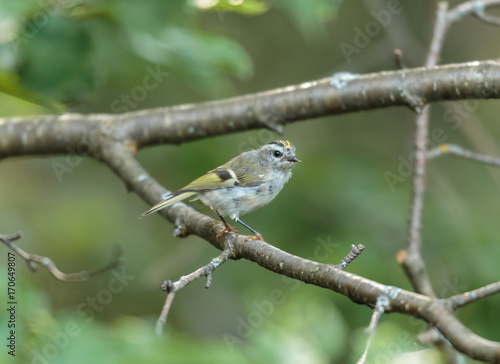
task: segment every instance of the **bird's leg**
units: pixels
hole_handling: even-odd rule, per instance
[[[239,231],[233,227],[230,226],[221,215],[218,214],[218,215],[222,221],[225,227],[225,228],[218,233],[216,237],[216,241],[218,242],[221,236],[225,233],[229,231],[239,234]]]
[[[234,220],[245,226],[248,229],[256,235],[253,237],[247,237],[246,240],[247,241],[251,239],[260,240],[260,241],[264,241],[262,235],[258,232],[242,221],[238,218]]]

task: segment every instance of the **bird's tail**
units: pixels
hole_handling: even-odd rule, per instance
[[[177,202],[179,202],[196,194],[195,192],[179,192],[181,193],[176,193],[168,195],[165,199],[161,201],[152,207],[147,211],[143,213],[140,217],[141,218],[145,217],[164,208]]]

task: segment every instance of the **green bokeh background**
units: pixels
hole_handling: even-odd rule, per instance
[[[105,166],[83,156],[8,158],[0,162],[0,233],[24,232],[18,246],[32,253],[51,257],[65,273],[100,267],[108,261],[114,244],[122,246],[127,269],[86,282],[69,284],[54,280],[43,268],[33,275],[19,257],[16,262],[17,357],[9,357],[2,338],[0,363],[119,363],[195,363],[199,362],[242,363],[353,363],[361,356],[366,338],[363,329],[368,325],[372,311],[334,293],[286,279],[247,261],[229,261],[215,272],[212,287],[206,291],[201,280],[177,293],[163,337],[154,336],[154,326],[166,296],[159,288],[164,279],[175,279],[209,262],[219,252],[198,237],[173,238],[173,227],[156,215],[140,221],[138,217],[148,206],[133,194],[126,193],[124,184]],[[355,46],[356,34],[374,22],[374,13],[389,9],[386,1],[281,0],[267,1],[219,1],[215,7],[202,9],[213,1],[31,1],[3,0],[0,6],[0,118],[56,112],[111,113],[124,106],[122,95],[131,95],[152,68],[169,73],[128,111],[218,99],[310,81],[340,72],[364,73],[395,69],[393,49],[400,48],[409,67],[423,64],[434,18],[435,2],[402,0],[384,27],[347,58],[341,44]],[[367,250],[349,267],[349,271],[386,284],[412,289],[394,255],[405,246],[411,179],[404,168],[410,161],[415,114],[405,108],[391,108],[294,123],[286,127],[284,137],[294,143],[300,160],[292,179],[273,203],[244,219],[262,233],[268,242],[294,254],[327,263],[338,263],[350,249],[350,244],[364,244]],[[429,162],[423,226],[423,251],[430,277],[439,298],[461,293],[498,280],[500,173],[497,169],[448,156]],[[138,159],[157,181],[170,189],[176,189],[246,149],[256,147],[278,137],[267,129],[206,139],[177,146],[158,146],[139,151]],[[498,101],[470,101],[438,104],[432,107],[430,128],[449,142],[500,158]],[[426,326],[404,315],[384,316],[368,358],[373,362],[405,361],[404,352],[417,351],[426,362],[442,362],[438,353],[419,344],[414,336]],[[441,63],[498,58],[498,30],[469,17],[450,29],[443,51]],[[500,341],[499,297],[491,297],[459,311],[459,318],[476,333],[492,340]],[[7,248],[0,254],[1,338],[8,337],[6,308]],[[57,163],[74,166],[58,178]],[[391,186],[386,178],[387,171],[402,178]],[[116,273],[129,277],[117,285]],[[210,215],[209,209],[195,202],[194,206]],[[99,304],[90,309],[91,299]]]

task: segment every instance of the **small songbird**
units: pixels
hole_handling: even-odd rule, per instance
[[[240,216],[254,211],[266,205],[276,197],[291,176],[291,171],[295,163],[300,161],[295,157],[295,148],[289,141],[278,140],[269,143],[256,150],[244,152],[223,165],[208,172],[184,187],[166,196],[163,200],[141,215],[142,218],[170,205],[193,196],[212,208],[218,215],[226,227],[216,235],[217,242],[224,233],[230,231],[239,233],[235,228],[226,223],[223,216],[227,216],[246,227],[256,235],[250,239],[263,240],[261,234],[240,220]]]

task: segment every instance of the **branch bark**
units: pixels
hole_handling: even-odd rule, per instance
[[[223,100],[153,109],[121,114],[94,114],[90,115],[72,114],[0,119],[0,159],[13,156],[51,154],[71,154],[90,155],[99,159],[100,153],[98,146],[103,139],[125,141],[134,149],[160,144],[177,144],[208,137],[253,129],[267,128],[280,132],[285,124],[325,116],[393,106],[407,106],[413,109],[421,109],[428,103],[447,100],[480,99],[495,99],[500,97],[500,62],[491,60],[424,68],[419,68],[380,72],[363,75],[352,75],[349,81],[331,84],[332,77],[268,91]]]

